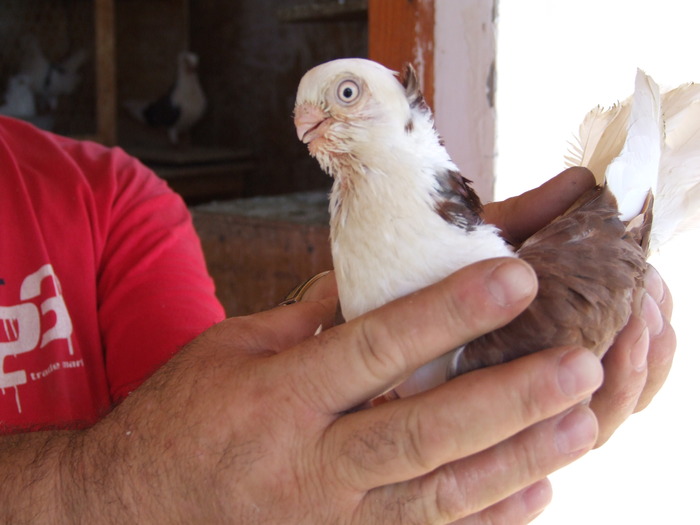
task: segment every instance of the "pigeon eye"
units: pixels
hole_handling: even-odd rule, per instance
[[[343,103],[348,104],[353,103],[358,98],[360,93],[360,89],[358,85],[355,81],[349,80],[345,80],[338,85],[337,95],[338,99]]]

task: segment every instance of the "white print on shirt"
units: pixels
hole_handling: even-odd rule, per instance
[[[63,339],[67,342],[69,354],[73,356],[74,350],[72,341],[73,325],[64,300],[59,280],[50,263],[24,278],[20,290],[20,303],[13,306],[0,306],[0,322],[5,335],[0,345],[0,389],[14,388],[18,411],[22,413],[17,386],[28,383],[27,371],[23,370],[4,372],[4,357],[22,354],[44,347],[51,341]],[[62,361],[52,364],[44,370],[29,373],[32,380],[40,379],[61,368],[72,368],[84,365],[81,359],[70,361]],[[31,300],[40,297],[42,284],[45,279],[51,280],[54,295],[47,298],[37,307]],[[55,323],[42,332],[42,317],[52,311],[55,316]]]

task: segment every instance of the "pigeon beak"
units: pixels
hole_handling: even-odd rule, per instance
[[[294,120],[299,140],[306,144],[321,136],[327,127],[322,125],[328,121],[330,117],[317,106],[309,103],[304,103],[295,107]]]

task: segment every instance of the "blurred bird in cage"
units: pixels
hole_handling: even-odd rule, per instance
[[[18,118],[31,119],[36,116],[36,105],[30,79],[26,74],[19,73],[9,78],[4,97],[4,103],[0,108],[0,114]]]
[[[207,102],[198,77],[198,56],[190,52],[181,52],[177,59],[177,72],[175,81],[167,93],[152,101],[128,100],[123,103],[124,107],[132,117],[151,127],[158,128],[165,128],[170,142],[174,145],[178,144],[180,135],[190,129],[202,116],[206,108]]]
[[[87,58],[87,52],[83,49],[76,50],[61,62],[51,62],[44,53],[36,36],[30,34],[23,37],[22,42],[23,54],[20,69],[20,73],[28,78],[29,85],[36,97],[37,106],[40,113],[45,108],[52,112],[57,108],[59,96],[69,94],[74,91],[81,79],[79,70]]]

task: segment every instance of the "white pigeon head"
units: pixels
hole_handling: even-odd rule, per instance
[[[178,54],[178,70],[180,74],[193,74],[197,72],[199,63],[199,58],[197,54],[187,51],[183,51]]]
[[[375,155],[377,143],[386,145],[386,137],[401,135],[412,123],[412,114],[406,87],[396,78],[396,73],[373,61],[355,58],[336,60],[322,64],[308,71],[301,80],[298,88],[294,114],[294,120],[299,139],[307,145],[312,156],[316,158],[324,170],[335,177],[339,170],[350,158],[361,163]]]

